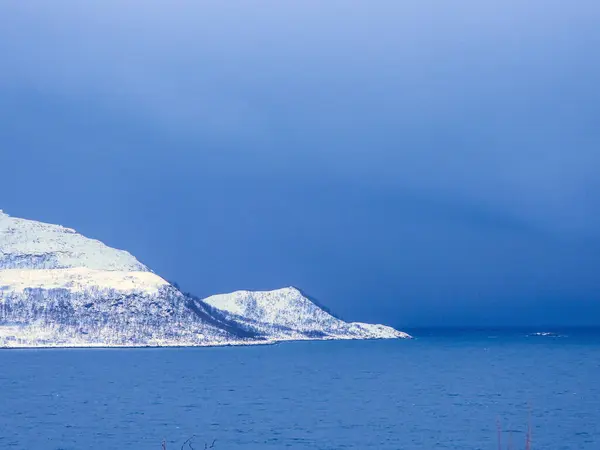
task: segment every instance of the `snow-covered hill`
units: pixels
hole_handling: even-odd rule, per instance
[[[77,267],[86,267],[91,269],[133,271],[147,271],[150,270],[128,252],[109,247],[99,241],[82,236],[72,229],[56,225],[12,217],[0,210],[0,269],[24,268],[35,269],[51,269]]]
[[[11,217],[0,211],[0,347],[81,346],[214,345],[240,343],[240,337],[216,324],[209,322],[202,314],[193,312],[186,297],[166,281],[153,273],[128,252],[111,248],[99,241],[87,238],[66,227]]]
[[[181,346],[214,345],[243,343],[239,337],[220,327],[210,323],[201,315],[193,312],[189,307],[187,298],[163,279],[150,272],[103,271],[84,268],[63,269],[14,269],[0,270],[0,347],[81,346]]]
[[[146,267],[126,251],[113,249],[96,240],[87,238],[68,228],[29,220],[13,218],[0,211],[0,347],[139,346],[188,346],[256,344],[295,339],[359,339],[408,337],[404,334],[386,326],[343,322],[325,311],[293,288],[269,292],[240,292],[212,297],[202,300],[186,295]]]
[[[409,337],[406,333],[400,332],[388,326],[368,324],[356,322],[348,323],[335,317],[320,307],[294,287],[290,287],[271,291],[239,291],[229,294],[216,295],[206,298],[204,302],[226,313],[229,319],[238,323],[246,329],[271,340],[328,339],[376,339],[405,338]]]

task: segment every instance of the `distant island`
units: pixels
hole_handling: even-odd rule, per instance
[[[380,339],[410,338],[409,335],[388,326],[344,321],[336,317],[293,287],[261,292],[243,291],[217,295],[202,299],[181,291],[175,283],[170,283],[153,272],[128,252],[109,247],[97,240],[88,238],[67,227],[12,217],[0,210],[0,348],[44,347],[121,347],[253,345],[295,340]]]

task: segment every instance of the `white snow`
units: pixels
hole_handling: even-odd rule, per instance
[[[202,300],[206,303],[231,315],[234,319],[259,332],[268,338],[278,340],[313,339],[319,336],[323,339],[374,339],[409,338],[408,334],[396,330],[389,326],[368,324],[357,322],[348,323],[333,316],[318,306],[293,286],[271,291],[238,291],[228,294],[215,295]]]
[[[241,291],[213,296],[201,301],[186,296],[125,251],[111,248],[99,241],[84,237],[71,228],[11,217],[0,210],[0,347],[187,346],[262,344],[290,340],[315,339],[365,339],[402,338],[410,336],[387,326],[344,322],[325,311],[293,287],[270,291]]]
[[[82,236],[72,229],[61,226],[12,217],[0,211],[0,269],[26,268],[35,269],[48,269],[78,267],[86,267],[92,269],[131,271],[150,271],[147,267],[141,263],[128,252],[111,248],[99,241]]]
[[[187,298],[163,279],[149,272],[127,272],[101,271],[84,268],[72,269],[26,270],[13,269],[0,270],[0,347],[9,347],[162,346],[224,345],[243,342],[230,333],[207,321],[188,307]]]
[[[149,295],[157,294],[161,288],[170,285],[167,281],[151,272],[107,271],[81,267],[66,269],[10,269],[0,270],[0,291],[10,291],[22,293],[29,289],[64,289],[70,292],[84,292],[94,289],[102,289],[118,291],[124,294],[141,293]]]

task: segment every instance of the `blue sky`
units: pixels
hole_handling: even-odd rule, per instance
[[[600,4],[595,1],[397,1],[258,2],[176,1],[82,2],[48,1],[0,3],[0,165],[3,185],[0,206],[9,214],[62,224],[129,251],[162,275],[201,296],[238,289],[267,289],[296,284],[346,318],[379,321],[401,326],[520,324],[600,324],[600,88],[600,26]]]

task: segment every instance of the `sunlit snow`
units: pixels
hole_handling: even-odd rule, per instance
[[[151,271],[126,251],[113,249],[99,241],[87,238],[68,228],[29,220],[13,218],[0,211],[0,347],[190,346],[260,344],[289,340],[320,339],[364,339],[403,338],[409,336],[388,326],[344,322],[325,311],[293,287],[267,292],[242,291],[213,296],[203,300],[188,296]]]

